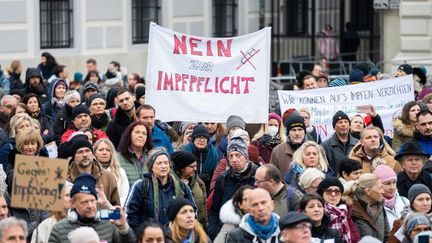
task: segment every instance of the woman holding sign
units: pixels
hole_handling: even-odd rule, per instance
[[[395,152],[398,152],[401,145],[406,142],[412,139],[414,135],[415,130],[416,116],[420,111],[420,106],[414,101],[410,101],[404,105],[402,111],[401,116],[393,120],[394,133],[393,137],[392,148]]]

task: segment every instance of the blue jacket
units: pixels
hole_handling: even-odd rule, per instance
[[[2,70],[0,70],[0,82],[1,88],[3,88],[5,94],[9,94],[10,90],[10,82],[5,76]]]
[[[152,173],[147,173],[143,175],[144,179],[137,180],[132,186],[125,203],[127,218],[128,223],[137,235],[140,225],[146,220],[150,218],[155,218],[154,196],[152,180]],[[194,206],[195,204],[190,188],[179,179],[172,175],[170,177],[168,184],[164,186],[159,186],[159,203],[158,201],[159,209],[158,219],[154,219],[163,225],[169,223],[169,220],[167,212],[168,206],[176,197],[174,182],[173,180],[177,180],[180,184],[180,196],[188,199]],[[145,179],[147,182],[147,192],[145,186]]]
[[[429,156],[432,155],[432,137],[426,136],[424,136],[417,131],[415,131],[413,140],[417,142],[420,146],[423,152],[429,155]],[[399,151],[399,153],[402,149],[403,147],[402,145]]]
[[[165,132],[160,129],[157,125],[154,125],[152,131],[152,139],[154,148],[161,147],[165,147],[169,155],[170,154],[171,155],[174,151],[171,143],[169,138],[168,137],[165,133]]]

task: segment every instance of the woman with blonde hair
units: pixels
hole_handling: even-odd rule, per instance
[[[358,181],[347,184],[346,191],[346,199],[347,203],[352,204],[352,214],[351,216],[359,231],[360,237],[368,235],[372,236],[384,242],[387,242],[387,237],[389,230],[389,226],[387,222],[387,218],[384,207],[383,198],[383,186],[378,176],[371,173],[366,173],[361,175]]]
[[[282,120],[280,116],[274,113],[270,113],[268,117],[268,122],[261,125],[260,129],[255,135],[252,140],[251,145],[257,147],[259,154],[263,159],[265,163],[269,163],[272,151],[274,147],[282,143],[286,142],[286,138],[284,126],[282,124]]]
[[[334,172],[329,166],[325,153],[322,147],[313,141],[306,141],[294,152],[293,157],[293,161],[290,166],[291,167],[285,178],[286,183],[297,187],[299,180],[300,175],[305,169],[310,168],[316,168],[328,176],[334,176]]]
[[[129,190],[129,184],[128,180],[127,175],[124,169],[120,167],[120,164],[116,156],[116,152],[114,146],[111,141],[107,138],[103,138],[96,141],[93,145],[95,157],[97,161],[101,164],[103,168],[111,172],[115,177],[117,182],[117,186],[120,198],[121,204],[123,206],[127,197]]]
[[[20,90],[24,88],[24,84],[20,78],[23,68],[22,63],[20,60],[16,59],[14,60],[12,60],[11,64],[6,69],[9,75],[10,89],[11,90]]]
[[[224,154],[226,154],[226,150],[228,142],[226,129],[222,123],[204,123],[204,124],[208,130],[210,135],[210,142]]]
[[[167,233],[168,237],[175,243],[189,242],[190,243],[207,243],[211,242],[211,241],[204,230],[200,223],[196,220],[195,215],[194,206],[189,200],[182,198],[177,198],[170,203],[167,213],[170,221],[167,228]]]

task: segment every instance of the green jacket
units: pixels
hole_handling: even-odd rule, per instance
[[[206,202],[207,196],[204,182],[195,174],[190,180],[188,184],[192,192],[198,211],[198,221],[202,224],[205,229],[207,229],[207,219]]]
[[[136,238],[130,227],[126,224],[127,225],[123,229],[119,229],[111,223],[107,221],[92,222],[87,224],[79,221],[72,223],[66,218],[60,221],[53,226],[49,239],[48,243],[69,243],[68,237],[68,233],[74,230],[79,227],[86,226],[90,227],[94,229],[98,235],[101,241],[105,240],[106,242],[111,243],[136,242]]]
[[[118,152],[117,153],[117,158],[119,162],[121,167],[125,170],[129,183],[130,187],[136,180],[143,179],[143,174],[148,172],[148,168],[146,163],[146,159],[145,158],[148,156],[144,155],[144,163],[141,165],[139,160],[138,160],[134,154],[130,153],[126,156]]]

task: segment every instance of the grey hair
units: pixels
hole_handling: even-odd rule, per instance
[[[25,237],[27,237],[28,233],[27,223],[24,220],[15,218],[16,217],[10,217],[0,221],[0,239],[3,238],[5,231],[9,228],[13,226],[18,226],[22,228],[24,232]]]
[[[0,103],[0,105],[3,106],[4,106],[4,104],[5,100],[9,98],[10,99],[15,99],[15,97],[11,95],[5,95],[1,98]]]

